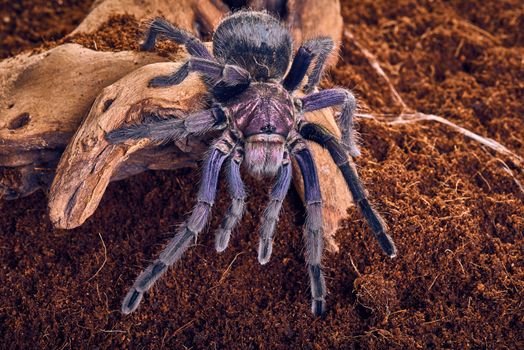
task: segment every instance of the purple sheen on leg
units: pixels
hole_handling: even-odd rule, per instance
[[[321,266],[321,260],[323,248],[322,225],[322,209],[320,187],[316,170],[312,155],[308,148],[304,148],[294,154],[299,164],[304,182],[305,195],[306,201],[306,215],[307,215],[304,232],[306,244],[306,261],[310,278],[312,303],[312,311],[315,316],[321,316],[325,311],[325,298],[326,292],[325,281]]]
[[[290,69],[283,81],[282,84],[286,90],[291,91],[295,90],[300,84],[304,78],[306,74],[313,57],[310,51],[302,46],[298,50],[295,56]]]
[[[215,198],[219,172],[222,164],[229,154],[233,146],[230,146],[227,152],[216,148],[225,144],[230,145],[227,141],[227,136],[223,136],[212,148],[211,153],[207,159],[201,181],[197,204],[193,210],[190,217],[181,227],[178,233],[173,237],[154,263],[148,266],[138,277],[124,299],[122,306],[122,313],[127,314],[136,310],[143,296],[143,293],[150,289],[155,282],[164,274],[168,267],[172,265],[181,258],[183,254],[189,247],[191,243],[205,226],[208,220],[211,211],[211,207]],[[219,144],[222,140],[223,144]]]
[[[397,250],[392,239],[388,234],[386,224],[378,212],[373,208],[368,199],[365,189],[360,180],[354,163],[350,161],[342,146],[332,134],[319,125],[312,123],[307,123],[301,126],[300,133],[306,139],[316,142],[328,150],[333,160],[340,170],[351,193],[355,204],[359,206],[362,214],[368,223],[382,249],[391,259],[397,255]]]
[[[186,79],[190,71],[190,66],[189,61],[183,65],[176,71],[170,75],[164,76],[159,76],[154,78],[149,81],[148,86],[154,88],[167,87],[180,84],[184,80]]]
[[[309,149],[305,148],[295,153],[295,157],[299,165],[302,174],[304,185],[305,197],[306,203],[321,202],[321,195],[319,181],[317,172],[312,155]]]
[[[197,233],[202,231],[207,223],[209,217],[211,212],[211,204],[203,202],[199,202],[195,207],[192,212],[190,217],[187,221],[186,226],[190,231]]]
[[[146,35],[146,38],[140,48],[148,51],[153,49],[158,35],[161,35],[165,38],[179,44],[185,45],[187,51],[192,56],[208,59],[213,59],[213,57],[202,42],[191,34],[175,26],[167,21],[163,18],[157,18],[152,21]]]
[[[287,163],[282,165],[278,173],[277,178],[270,195],[270,202],[264,213],[260,233],[260,237],[258,253],[258,261],[263,265],[269,261],[272,251],[273,236],[278,220],[283,200],[284,200],[290,186],[292,174],[292,169],[290,163]]]
[[[333,51],[334,43],[332,39],[328,37],[324,38],[319,38],[308,41],[305,45],[307,47],[313,52],[315,53],[316,62],[308,78],[308,81],[304,88],[305,93],[310,93],[320,80],[325,64],[325,62],[329,55]]]
[[[323,90],[319,92],[308,95],[302,98],[302,104],[304,112],[312,111],[338,105],[343,104],[346,99],[347,94],[344,90],[338,89],[330,89],[326,90]]]
[[[245,205],[244,203],[246,195],[240,172],[241,156],[237,150],[236,154],[232,157],[228,174],[228,178],[229,190],[232,201],[224,218],[219,229],[215,232],[215,247],[218,252],[223,252],[228,246],[232,231],[240,220],[243,214]]]
[[[360,154],[356,140],[356,137],[354,127],[354,115],[356,108],[356,99],[349,91],[342,89],[329,89],[308,95],[301,99],[303,105],[303,109],[305,112],[312,111],[333,106],[341,105],[342,109],[337,119],[337,123],[341,131],[341,142],[352,157],[358,157]]]
[[[198,201],[208,203],[212,205],[215,199],[219,173],[222,165],[224,161],[228,156],[220,150],[213,147],[209,156],[206,162],[201,179],[201,183],[198,194]]]

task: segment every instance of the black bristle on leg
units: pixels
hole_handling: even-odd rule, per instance
[[[231,144],[230,136],[226,133],[213,145],[205,163],[202,175],[197,199],[197,203],[190,216],[180,228],[178,232],[169,242],[155,261],[139,274],[134,283],[125,297],[122,303],[122,313],[127,314],[131,313],[137,309],[144,295],[165,273],[167,269],[179,260],[204,228],[211,213],[211,208],[215,199],[219,174],[223,163],[230,153],[234,145]]]
[[[305,43],[298,49],[293,61],[292,65],[282,83],[285,89],[289,91],[293,91],[299,87],[306,75],[313,60],[316,61],[312,70],[308,78],[308,81],[304,89],[306,93],[311,92],[317,85],[320,80],[325,64],[327,58],[334,48],[334,43],[332,39],[327,37],[325,38],[317,38],[310,40]]]
[[[305,144],[303,139],[296,144],[296,148],[292,152],[300,168],[303,180],[306,206],[306,222],[304,226],[304,236],[306,247],[306,252],[305,256],[309,274],[311,291],[312,305],[312,313],[316,316],[321,316],[325,313],[326,307],[326,289],[325,280],[321,266],[321,261],[324,244],[323,235],[322,201],[319,181],[314,161],[310,151]]]
[[[143,297],[143,292],[140,292],[135,289],[131,289],[126,296],[123,302],[122,307],[122,313],[127,314],[131,313],[132,312],[137,308],[141,301]]]
[[[348,162],[338,165],[350,189],[354,200],[358,205],[364,218],[366,219],[382,249],[391,259],[397,255],[397,250],[391,237],[386,232],[386,228],[382,218],[380,216],[371,206],[367,197],[364,189],[359,179],[354,165]]]
[[[117,129],[111,132],[107,133],[105,137],[107,141],[111,144],[120,144],[125,142],[129,140],[137,140],[149,137],[149,127],[146,125],[137,125],[135,126],[131,126]]]
[[[211,87],[210,91],[217,101],[221,102],[225,102],[238,95],[244,91],[249,87],[250,83],[249,81],[242,83],[231,85],[221,81]]]
[[[381,217],[372,207],[369,201],[365,190],[359,178],[354,165],[349,159],[343,147],[332,134],[321,126],[311,123],[305,123],[300,130],[300,134],[307,139],[315,142],[328,149],[332,158],[339,168],[349,188],[355,203],[358,205],[362,214],[368,223],[373,233],[382,249],[391,259],[397,255],[397,250],[392,239],[387,233],[386,225]]]
[[[190,71],[189,62],[187,62],[183,65],[176,71],[173,74],[165,76],[159,76],[152,79],[148,82],[148,87],[158,88],[163,87],[167,87],[177,85],[186,79]]]
[[[306,74],[309,66],[313,57],[313,56],[309,50],[301,46],[298,50],[291,67],[287,75],[283,81],[282,84],[286,90],[291,91],[295,90],[299,85],[302,81]]]
[[[193,56],[208,59],[212,59],[212,56],[203,43],[193,35],[173,25],[162,18],[156,18],[151,22],[144,41],[140,47],[141,50],[146,51],[150,51],[154,48],[158,35],[159,35],[176,43],[185,46],[189,54]]]
[[[130,140],[137,140],[146,138],[154,142],[159,142],[176,141],[193,134],[203,134],[215,130],[223,129],[226,117],[222,109],[218,106],[213,106],[212,108],[194,113],[189,115],[185,118],[174,118],[157,120],[147,123],[119,128],[107,133],[104,138],[111,144],[120,144]]]
[[[177,85],[183,82],[191,72],[196,72],[202,75],[211,85],[223,83],[224,84],[232,89],[236,88],[241,91],[249,86],[250,80],[250,74],[244,69],[238,66],[225,64],[220,63],[214,60],[192,57],[177,70],[169,75],[156,77],[151,80],[150,81],[148,86],[155,88],[167,87]]]
[[[354,95],[348,90],[339,88],[328,89],[315,93],[313,93],[301,98],[303,112],[308,112],[330,107],[341,106],[341,112],[337,118],[337,124],[341,131],[341,143],[348,151],[352,157],[356,157],[360,155],[356,139],[354,127],[354,116],[357,105]]]
[[[311,280],[312,296],[312,312],[315,316],[320,317],[325,315],[326,307],[325,296],[326,292],[325,279],[320,265],[309,265],[309,272]]]
[[[243,158],[243,151],[241,146],[237,146],[230,159],[229,170],[227,178],[228,179],[229,191],[231,199],[231,203],[224,217],[220,227],[215,233],[215,247],[218,252],[222,252],[228,247],[232,232],[241,219],[244,212],[246,193],[240,172],[240,168]]]

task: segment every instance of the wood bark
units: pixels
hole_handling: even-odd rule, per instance
[[[111,178],[121,178],[150,168],[159,169],[171,169],[186,165],[189,160],[198,160],[203,152],[203,146],[196,150],[189,141],[179,142],[178,146],[172,145],[151,148],[148,140],[133,141],[123,145],[109,145],[104,137],[106,133],[123,125],[141,123],[144,117],[152,114],[156,116],[182,117],[189,112],[205,108],[205,88],[198,76],[191,74],[181,85],[165,88],[148,88],[147,84],[153,77],[168,74],[180,67],[180,63],[167,62],[148,65],[134,71],[108,87],[104,88],[93,104],[89,113],[69,143],[56,170],[56,175],[49,194],[50,218],[56,227],[65,228],[73,228],[79,226],[94,212],[100,201]],[[144,153],[137,152],[145,148]]]
[[[53,176],[55,167],[63,151],[89,109],[93,101],[103,88],[113,83],[127,74],[144,65],[165,60],[155,54],[126,51],[122,52],[96,52],[75,44],[66,44],[37,55],[23,54],[0,62],[0,172],[0,198],[13,199],[28,195],[41,188],[47,189]]]
[[[153,77],[169,73],[178,67],[183,57],[175,62],[155,63],[167,60],[152,53],[124,52],[96,52],[74,44],[67,44],[38,55],[22,55],[0,62],[0,196],[11,199],[26,195],[40,188],[47,189],[51,180],[55,179],[49,191],[49,209],[52,222],[59,228],[72,228],[81,225],[96,209],[109,182],[150,169],[174,169],[193,165],[200,159],[210,140],[202,139],[189,139],[174,145],[154,146],[146,140],[118,146],[108,145],[104,138],[104,133],[129,123],[139,123],[147,115],[182,117],[188,112],[203,108],[205,88],[197,77],[192,76],[178,86],[158,89],[147,88],[147,81]],[[312,145],[320,175],[325,207],[324,214],[328,247],[336,251],[336,245],[332,237],[340,218],[344,217],[351,200],[342,178],[326,152],[316,145]],[[140,19],[161,14],[179,26],[195,32],[207,26],[213,27],[225,12],[226,6],[194,1],[180,1],[171,17],[165,1],[145,1],[150,5],[146,12],[143,6],[128,7],[126,11]],[[317,27],[310,25],[315,22],[307,6],[299,6],[300,2],[288,1],[288,20],[297,41],[319,35],[330,35],[339,40],[342,28],[339,8],[331,5],[331,22],[325,20],[325,12]],[[122,9],[114,0],[104,0],[95,2],[94,9],[74,33],[94,31],[103,23],[99,14],[107,13],[109,17],[121,13]],[[307,115],[307,119],[319,122],[337,133],[332,111],[325,110]],[[301,194],[301,181],[295,181]],[[325,1],[330,4],[338,5],[338,1]],[[181,13],[180,6],[186,6]]]

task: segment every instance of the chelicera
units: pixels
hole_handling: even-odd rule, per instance
[[[215,247],[219,253],[226,249],[233,229],[241,219],[244,209],[246,194],[240,173],[241,166],[245,166],[248,173],[258,178],[270,178],[274,181],[267,209],[263,212],[257,260],[265,265],[271,257],[273,238],[281,207],[290,185],[292,174],[291,159],[295,159],[299,166],[304,185],[307,218],[304,229],[307,268],[310,276],[313,315],[320,316],[326,311],[326,288],[321,262],[323,248],[322,225],[322,200],[317,170],[306,140],[314,141],[326,148],[342,173],[355,201],[371,228],[383,251],[390,257],[396,256],[396,249],[381,217],[372,207],[354,166],[347,156],[357,157],[359,153],[355,140],[353,120],[356,103],[354,96],[347,90],[339,88],[314,92],[319,81],[328,55],[333,51],[334,43],[330,38],[317,38],[303,43],[293,56],[291,33],[275,18],[264,12],[242,11],[225,18],[217,27],[213,36],[213,53],[209,52],[202,42],[190,34],[161,19],[153,20],[141,49],[152,50],[159,35],[185,46],[190,56],[189,60],[169,76],[159,76],[149,82],[150,87],[164,87],[179,84],[192,72],[200,74],[208,86],[211,103],[209,109],[192,113],[183,119],[159,120],[118,129],[105,135],[110,143],[121,143],[135,139],[147,138],[155,142],[175,141],[191,135],[199,135],[215,131],[222,131],[221,135],[214,140],[206,157],[196,205],[190,216],[154,262],[140,274],[123,301],[122,312],[126,314],[135,311],[147,290],[179,259],[204,228],[210,216],[215,197],[220,171],[225,162],[231,203],[220,227],[216,232]],[[306,122],[303,113],[337,105],[341,110],[337,121],[342,134],[341,141],[320,125]],[[296,96],[299,89],[306,93],[301,97]],[[307,82],[302,88],[302,82],[307,75]]]

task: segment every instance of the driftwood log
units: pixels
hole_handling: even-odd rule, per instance
[[[130,72],[144,65],[165,60],[151,53],[127,52],[96,52],[75,44],[66,44],[37,55],[23,54],[0,63],[0,165],[3,175],[0,179],[0,196],[10,200],[27,195],[41,188],[47,189],[53,176],[55,167],[63,151],[92,105],[93,101],[103,88],[113,83]]]
[[[175,145],[153,146],[146,140],[118,146],[107,145],[103,134],[127,123],[138,123],[149,115],[183,117],[187,112],[206,107],[202,104],[205,89],[198,77],[192,76],[176,87],[149,89],[146,82],[153,77],[174,71],[184,56],[179,57],[176,62],[161,62],[167,59],[150,53],[130,52],[96,52],[74,44],[66,44],[37,55],[24,54],[0,62],[0,196],[10,200],[27,195],[38,189],[49,190],[49,209],[52,222],[58,228],[73,228],[82,224],[96,209],[110,181],[121,179],[148,169],[173,169],[195,165],[210,140],[189,139]],[[101,24],[101,12],[110,16],[127,13],[141,19],[161,14],[176,24],[197,34],[203,28],[212,28],[229,8],[216,1],[179,1],[175,8],[166,1],[144,1],[151,6],[129,7],[116,5],[133,1],[102,0],[95,2],[93,10],[73,33],[96,31]],[[337,249],[332,236],[351,203],[351,198],[342,178],[326,152],[316,145],[312,145],[320,175],[325,207],[326,240],[331,251]],[[337,42],[341,36],[342,25],[338,1],[314,1],[314,6],[321,6],[323,10],[319,19],[306,5],[313,1],[288,1],[287,19],[298,42],[319,35],[331,35]],[[308,119],[317,121],[338,133],[331,110],[308,114]],[[280,5],[278,1],[262,3],[253,0],[252,6],[258,8],[265,6],[277,11]],[[301,181],[295,181],[301,194]]]

